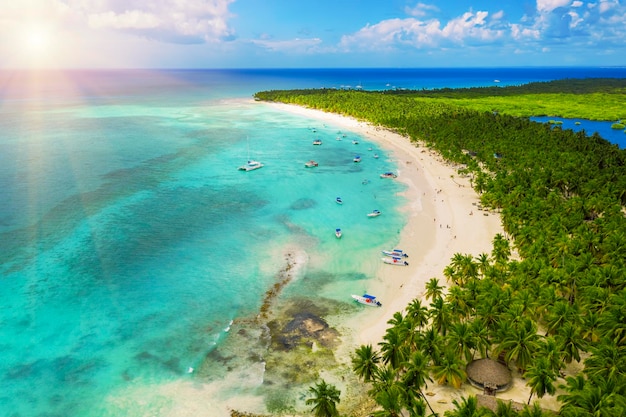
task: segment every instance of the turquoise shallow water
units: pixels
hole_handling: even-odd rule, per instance
[[[0,342],[2,349],[0,408],[4,415],[25,416],[146,415],[155,405],[130,400],[127,407],[109,399],[127,389],[194,378],[187,372],[228,339],[231,320],[255,315],[266,292],[285,263],[284,252],[297,252],[308,265],[302,276],[288,287],[287,296],[309,295],[313,287],[319,296],[348,301],[350,295],[328,290],[330,275],[341,287],[341,280],[365,280],[380,247],[392,245],[405,221],[396,211],[403,202],[394,196],[403,189],[399,183],[378,178],[379,173],[395,167],[380,148],[360,138],[360,145],[351,144],[352,134],[337,142],[338,128],[284,113],[250,100],[226,100],[208,89],[200,101],[195,93],[186,99],[173,91],[175,105],[163,105],[160,96],[151,97],[149,92],[121,100],[92,98],[99,103],[80,104],[54,94],[20,103],[21,112],[1,118],[6,135],[1,143],[7,163],[2,166],[1,269],[2,278]],[[249,147],[253,157],[266,163],[263,169],[247,173],[236,170],[246,160]],[[385,214],[373,220],[365,215],[375,208]],[[346,231],[340,242],[333,236],[336,226]],[[312,158],[321,166],[308,170],[303,164]],[[364,159],[359,165],[351,161],[358,152]],[[344,206],[336,205],[335,196],[343,196]],[[323,139],[323,146],[311,145],[316,138]]]
[[[367,290],[369,276],[379,263],[379,250],[393,246],[405,222],[400,183],[377,178],[381,172],[397,168],[383,150],[361,138],[359,146],[351,143],[354,133],[337,142],[338,129],[250,101],[251,93],[263,89],[354,85],[357,81],[376,90],[388,85],[431,87],[489,85],[498,77],[505,84],[588,74],[606,76],[600,69],[571,71],[459,70],[442,71],[374,70],[92,72],[29,74],[0,73],[1,100],[0,115],[0,334],[0,416],[80,416],[215,415],[213,405],[237,396],[239,404],[263,405],[250,398],[263,380],[264,364],[259,360],[241,369],[231,369],[215,351],[222,348],[235,354],[240,347],[229,332],[233,321],[257,315],[265,293],[285,266],[285,253],[293,253],[301,266],[283,293],[281,302],[304,297],[344,302],[352,292]],[[249,153],[267,166],[254,172],[238,172]],[[207,361],[210,372],[200,380],[193,371]],[[305,161],[316,159],[321,165],[313,169],[304,168]],[[372,220],[365,215],[376,208],[384,214]],[[337,241],[334,228],[341,227],[345,236]],[[360,165],[351,162],[356,153],[364,158]],[[333,201],[339,195],[346,202],[340,207]],[[316,138],[323,139],[323,146],[311,145]]]

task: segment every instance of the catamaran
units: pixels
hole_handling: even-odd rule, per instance
[[[248,141],[248,158],[247,163],[239,167],[238,169],[244,171],[249,171],[258,169],[263,167],[265,165],[264,164],[258,161],[250,159],[250,157],[249,138]]]

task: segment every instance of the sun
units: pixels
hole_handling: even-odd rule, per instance
[[[24,41],[22,41],[25,51],[33,54],[45,54],[53,44],[52,32],[41,27],[30,27],[32,28],[25,29],[22,36]]]

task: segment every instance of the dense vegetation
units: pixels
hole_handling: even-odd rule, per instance
[[[508,89],[502,88],[390,93],[328,90],[276,91],[257,93],[257,99],[292,103],[356,117],[398,131],[414,141],[421,141],[464,168],[459,172],[470,176],[483,205],[500,211],[506,236],[496,235],[491,253],[475,256],[457,253],[443,272],[447,284],[433,278],[426,287],[426,303],[416,298],[403,312],[395,314],[379,347],[362,346],[354,353],[353,364],[355,373],[371,386],[371,396],[380,406],[379,416],[422,416],[432,414],[423,389],[430,382],[458,386],[466,380],[465,365],[477,357],[495,357],[523,375],[534,396],[554,395],[559,386],[560,415],[567,417],[626,415],[626,172],[626,152],[598,137],[533,122],[501,112],[479,111],[457,105],[454,99],[471,100],[473,94],[488,102],[493,91],[520,103],[525,93],[580,94],[584,103],[590,95],[619,96],[624,104],[624,80],[599,80],[593,92],[592,82],[567,81]],[[474,397],[458,402],[448,416],[494,415],[492,411],[478,410]],[[529,407],[519,415],[545,415],[538,407]],[[518,415],[504,405],[497,415]],[[577,373],[569,365],[574,362],[583,364]],[[516,249],[519,259],[510,255]]]
[[[464,88],[460,89],[410,90],[392,90],[370,93],[376,95],[409,97],[414,100],[429,99],[425,102],[432,104],[437,103],[452,104],[466,108],[481,111],[492,111],[520,117],[547,116],[595,120],[616,121],[626,118],[626,79],[598,79],[570,80],[532,83],[520,86]],[[279,91],[258,93],[257,97],[263,99],[269,94],[268,99],[280,101]],[[300,95],[317,94],[322,90],[290,90],[289,95]]]

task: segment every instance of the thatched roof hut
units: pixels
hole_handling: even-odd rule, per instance
[[[495,394],[495,392],[503,391],[509,388],[512,382],[512,378],[511,371],[504,365],[496,361],[486,358],[488,359],[480,359],[473,361],[467,365],[466,370],[469,382],[473,385],[484,390],[485,393]]]

